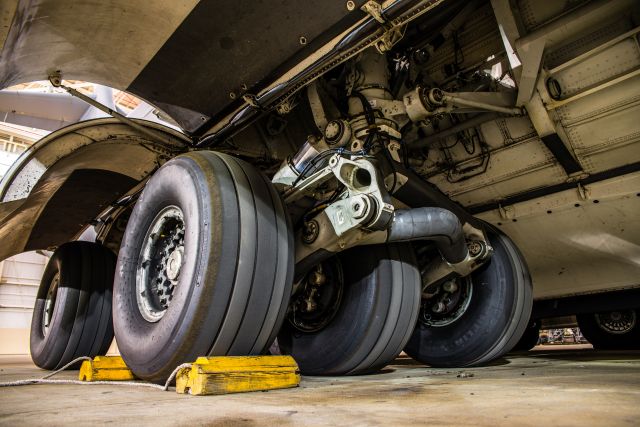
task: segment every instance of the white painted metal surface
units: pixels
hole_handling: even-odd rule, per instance
[[[533,278],[535,298],[539,299],[634,287],[640,286],[640,189],[640,172],[586,186],[582,194],[572,189],[534,200],[505,207],[502,214],[497,210],[484,213],[479,217],[501,228],[514,240],[525,256]]]
[[[438,144],[449,147],[450,159],[446,159],[436,143],[432,146],[420,171],[453,199],[468,207],[496,204],[500,207],[479,215],[513,237],[533,270],[535,298],[547,298],[640,286],[640,179],[637,172],[625,175],[618,173],[603,181],[515,204],[508,201],[512,197],[569,183],[597,174],[606,173],[640,162],[640,51],[637,3],[627,0],[597,1],[493,0],[468,20],[458,35],[459,57],[488,58],[499,42],[505,55],[515,49],[521,66],[512,71],[518,83],[519,101],[525,105],[528,115],[523,117],[501,118],[479,125],[479,136],[488,146],[490,156],[485,172],[457,182],[449,172],[438,173],[443,163],[452,162],[460,168],[476,163],[480,154],[466,152],[454,134]],[[541,136],[557,133],[564,145],[583,170],[569,176],[552,152],[542,143]],[[444,65],[454,62],[453,42],[434,53],[428,73],[438,82]],[[553,78],[561,90],[559,94],[549,92],[549,82]]]
[[[29,354],[29,340],[30,326],[33,308],[41,276],[48,261],[48,256],[34,252],[28,252],[10,258],[0,263],[0,354]]]

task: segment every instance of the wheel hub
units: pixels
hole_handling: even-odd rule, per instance
[[[288,316],[289,322],[298,330],[309,333],[318,331],[325,327],[333,318],[338,310],[342,297],[344,283],[341,264],[338,260],[334,258],[316,266],[308,273],[299,285],[299,289],[292,299]]]
[[[171,205],[159,212],[152,222],[145,236],[139,258],[136,279],[137,301],[139,310],[144,319],[150,322],[157,322],[162,318],[172,301],[175,289],[178,284],[184,258],[184,247],[185,225],[182,210],[175,206]]]
[[[425,325],[431,327],[440,327],[448,325],[458,320],[466,311],[472,298],[472,284],[470,276],[446,281],[440,285],[426,288],[423,294],[423,302],[420,314],[420,322]]]
[[[636,314],[634,310],[627,310],[625,311],[615,311],[603,313],[597,313],[595,316],[596,321],[600,328],[612,334],[625,334],[632,330],[636,324]]]
[[[166,270],[166,274],[168,278],[172,281],[176,280],[180,272],[182,264],[183,252],[183,248],[179,247],[172,252],[167,261]]]
[[[57,293],[59,285],[60,279],[59,273],[56,273],[52,280],[46,295],[45,303],[43,309],[42,324],[42,328],[43,336],[47,336],[53,316]]]

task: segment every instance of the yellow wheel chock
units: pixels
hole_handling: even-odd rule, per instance
[[[221,394],[269,390],[296,387],[300,384],[300,377],[298,365],[291,356],[224,356],[222,357],[199,357],[190,367],[181,369],[176,376],[176,392],[194,395],[204,395]]]
[[[123,359],[119,356],[96,356],[92,361],[87,360],[83,361],[79,373],[79,380],[88,382],[97,381],[128,381],[133,380],[136,378],[126,365]]]
[[[297,387],[300,382],[299,366],[291,356],[220,356],[218,357],[200,357],[193,363],[177,370],[176,381],[176,391],[181,394],[202,395],[215,395],[233,393],[270,390]],[[79,380],[88,382],[105,381],[129,381],[137,379],[120,356],[98,356],[91,360],[83,361],[79,373]]]

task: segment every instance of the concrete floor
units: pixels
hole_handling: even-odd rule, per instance
[[[573,346],[542,346],[527,354],[510,355],[488,367],[468,369],[432,369],[420,365],[407,358],[400,358],[382,373],[359,377],[303,378],[300,388],[293,389],[221,396],[195,397],[143,388],[94,385],[34,385],[0,389],[0,425],[89,425],[113,423],[128,425],[207,425],[211,426],[364,425],[474,425],[608,425],[640,425],[640,352],[598,352],[585,345]],[[44,374],[24,358],[0,358],[0,381],[39,377]],[[64,372],[58,378],[76,378],[78,372]]]

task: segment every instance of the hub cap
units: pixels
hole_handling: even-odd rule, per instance
[[[435,327],[442,327],[453,323],[460,319],[468,308],[472,297],[473,288],[471,277],[466,277],[450,280],[445,282],[432,289],[427,288],[423,294],[423,301],[420,316],[420,322],[426,326]]]
[[[138,308],[144,319],[150,322],[157,322],[163,317],[172,300],[178,281],[184,258],[184,243],[185,227],[182,210],[172,205],[163,209],[153,220],[146,234],[138,261],[136,279],[136,293]]]
[[[337,312],[341,302],[343,292],[344,282],[341,263],[335,257],[314,267],[297,286],[298,290],[293,296],[288,315],[289,322],[300,331],[309,333],[321,330],[332,320]]]
[[[600,328],[611,334],[624,334],[632,330],[636,324],[636,314],[634,310],[627,310],[625,311],[616,311],[601,313],[596,313],[595,316],[596,321]]]
[[[56,273],[52,280],[46,295],[45,303],[43,308],[42,325],[42,329],[43,337],[47,335],[52,321],[55,305],[57,293],[59,286],[60,278],[59,273]]]

